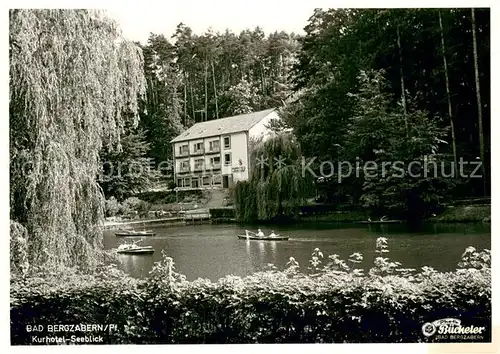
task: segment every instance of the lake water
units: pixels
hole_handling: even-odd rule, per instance
[[[244,229],[256,230],[258,226],[224,225],[189,225],[147,227],[157,232],[155,237],[142,237],[141,245],[152,245],[156,251],[151,255],[119,255],[120,267],[134,277],[146,277],[154,264],[162,258],[162,250],[174,260],[177,272],[185,274],[188,280],[207,278],[214,281],[229,274],[244,276],[262,270],[270,262],[282,270],[290,257],[294,257],[300,264],[301,269],[306,270],[311,254],[315,248],[319,248],[326,257],[335,253],[345,260],[354,252],[361,252],[364,258],[362,265],[367,271],[376,257],[375,248],[376,237],[387,237],[390,253],[384,254],[392,260],[401,262],[405,267],[414,268],[429,266],[441,271],[454,270],[466,247],[473,246],[478,249],[491,248],[491,230],[489,224],[428,224],[417,230],[411,230],[405,225],[390,224],[380,225],[313,224],[274,227],[274,232],[291,237],[289,241],[249,241],[237,239],[236,234],[244,234]],[[106,231],[104,237],[104,245],[106,249],[116,248],[123,240],[136,241],[141,237],[116,237],[112,231]],[[270,233],[270,226],[261,226],[266,235]]]

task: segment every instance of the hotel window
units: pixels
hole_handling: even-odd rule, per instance
[[[214,185],[218,185],[222,184],[222,180],[221,175],[214,175],[213,178],[213,183]]]
[[[225,153],[224,156],[224,165],[226,166],[231,165],[231,153]]]
[[[210,165],[213,169],[213,167],[218,167],[220,164],[220,156],[218,156],[210,158]]]
[[[188,149],[189,149],[187,144],[185,145],[183,145],[179,147],[180,156],[181,155],[188,154]]]
[[[219,149],[219,145],[220,141],[218,140],[214,140],[209,142],[209,147],[210,151],[218,151]]]
[[[181,164],[181,170],[189,170],[189,161],[183,161]]]
[[[230,149],[231,147],[231,137],[229,136],[225,136],[224,139],[224,149]]]
[[[203,176],[202,179],[202,184],[205,186],[209,186],[210,184],[210,176]]]
[[[203,169],[204,159],[196,159],[195,162],[195,167],[194,165],[195,170],[199,170]]]
[[[195,143],[194,146],[194,151],[195,153],[200,152],[204,151],[203,150],[203,143],[201,142],[197,143]]]

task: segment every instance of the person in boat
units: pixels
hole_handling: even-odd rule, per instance
[[[270,235],[268,236],[271,237],[277,237],[277,235],[275,234],[273,230],[272,230]]]
[[[264,233],[260,230],[262,229],[258,229],[258,231],[256,235],[257,237],[261,238],[265,237]]]

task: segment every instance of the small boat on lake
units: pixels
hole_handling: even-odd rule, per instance
[[[244,235],[238,235],[236,236],[240,239],[254,240],[267,241],[285,241],[289,239],[289,237],[287,236],[273,235],[275,236],[267,236],[261,237],[259,236],[255,233],[251,231],[245,230],[246,234]]]
[[[289,237],[285,236],[280,236],[278,235],[274,237],[262,237],[241,235],[236,235],[241,239],[257,240],[264,241],[285,241],[289,239]]]
[[[136,231],[134,230],[121,230],[116,232],[115,231],[115,236],[125,237],[126,236],[154,236],[157,234],[151,230]]]
[[[120,245],[117,250],[117,253],[126,254],[150,254],[154,253],[154,250],[152,246],[140,246],[135,243],[131,244],[126,244],[126,243]]]
[[[361,221],[358,223],[365,224],[397,224],[402,223],[402,220],[391,220],[383,218],[382,218],[379,220],[373,220],[373,222],[370,218],[366,221]]]

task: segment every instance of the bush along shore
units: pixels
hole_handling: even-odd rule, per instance
[[[385,342],[430,342],[440,340],[433,336],[427,337],[422,334],[422,324],[445,318],[461,319],[463,326],[481,326],[486,328],[480,336],[465,336],[464,341],[491,341],[491,259],[489,250],[478,251],[471,247],[466,249],[455,272],[442,273],[425,266],[422,270],[407,269],[385,257],[389,251],[386,238],[378,238],[375,250],[380,254],[369,271],[358,268],[363,256],[356,252],[346,261],[339,259],[337,255],[323,256],[319,249],[314,250],[306,271],[292,257],[283,271],[270,264],[266,270],[246,277],[228,276],[215,282],[203,279],[188,281],[175,271],[173,260],[166,256],[154,266],[148,278],[140,280],[129,277],[112,265],[104,267],[90,275],[75,271],[32,273],[28,275],[14,274],[11,279],[11,344],[51,344],[50,339],[40,339],[55,335],[46,331],[49,325],[58,324],[76,325],[87,324],[114,325],[89,334],[101,337],[103,344],[150,343],[293,343],[322,342],[326,343]],[[71,333],[71,329],[57,334],[70,340],[72,335],[85,335],[85,333]],[[38,329],[36,333],[27,331],[28,326]]]
[[[308,206],[307,212],[300,215],[294,218],[290,217],[276,217],[269,220],[259,220],[258,223],[282,223],[287,224],[294,223],[358,223],[366,220],[370,217],[378,221],[378,217],[371,215],[367,210],[335,210],[326,212],[320,207],[312,206]],[[422,221],[427,222],[461,223],[478,222],[482,222],[487,223],[491,222],[491,205],[458,205],[447,207],[435,216],[430,216]],[[218,222],[230,222],[239,221],[235,218],[234,209],[222,209],[223,213],[218,213],[219,209],[210,209],[211,217]],[[219,214],[225,214],[226,218],[219,216]],[[397,219],[397,217],[389,217],[389,219]],[[318,212],[313,211],[318,208]]]
[[[308,212],[296,217],[277,217],[267,220],[254,221],[254,222],[276,224],[282,223],[286,224],[295,223],[358,223],[372,217],[368,211],[364,210],[349,210],[345,211],[341,210],[330,211],[326,212],[319,207],[319,212],[313,212],[316,206],[308,206]],[[491,223],[491,205],[459,205],[447,207],[436,215],[432,215],[422,221],[427,222],[460,223],[478,222]],[[245,222],[237,219],[235,213],[235,208],[213,208],[209,209],[210,216],[212,223],[224,223]],[[137,222],[143,221],[152,222],[159,220],[164,224],[175,223],[175,220],[167,220],[172,214],[160,214],[152,218],[138,218],[131,220]],[[121,220],[121,224],[126,224],[129,220]],[[377,216],[372,219],[377,220]]]
[[[483,222],[487,223],[491,222],[491,205],[459,205],[446,208],[443,212],[430,220],[437,222]]]

